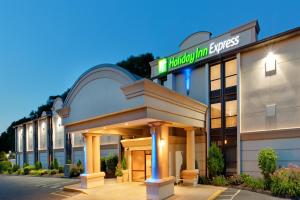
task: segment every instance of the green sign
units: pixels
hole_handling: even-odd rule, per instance
[[[158,62],[158,73],[160,74],[165,73],[169,71],[177,68],[180,66],[193,63],[199,59],[207,56],[209,51],[208,48],[196,48],[194,52],[188,53],[190,52],[185,52],[185,53],[178,56],[160,59]]]
[[[199,48],[199,47],[195,49],[191,52],[184,52],[177,56],[173,56],[165,58],[160,59],[158,62],[158,74],[163,74],[178,68],[182,66],[183,66],[195,63],[198,60],[202,58],[206,57],[210,55],[218,54],[224,50],[230,48],[239,44],[239,35],[237,35],[230,38],[216,43],[217,42],[211,42],[208,46],[208,47],[203,48]]]

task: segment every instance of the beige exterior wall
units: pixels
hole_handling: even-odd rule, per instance
[[[286,166],[291,163],[300,165],[300,150],[299,146],[300,138],[296,136],[292,138],[286,134],[293,129],[300,126],[300,82],[299,78],[300,70],[300,36],[296,36],[288,39],[273,43],[272,45],[264,46],[241,54],[241,88],[240,92],[241,110],[241,149],[241,172],[257,176],[260,176],[260,171],[258,167],[257,158],[259,152],[262,148],[271,147],[277,151],[278,157],[278,166]],[[273,52],[276,60],[276,74],[268,76],[265,73],[265,67],[266,57],[271,50]],[[266,106],[271,104],[276,104],[275,116],[267,117]],[[275,135],[275,131],[287,129],[287,130]],[[272,139],[267,138],[273,135]],[[259,135],[263,136],[260,139]],[[250,140],[250,133],[252,138]]]
[[[299,79],[300,69],[300,36],[294,38],[276,43],[271,46],[259,48],[249,52],[241,54],[241,115],[242,119],[241,124],[241,131],[242,133],[250,131],[267,130],[288,128],[300,126],[300,83]],[[276,59],[277,71],[275,75],[269,76],[265,76],[265,61],[269,51],[273,52]],[[276,117],[266,117],[266,105],[270,104],[276,104]]]

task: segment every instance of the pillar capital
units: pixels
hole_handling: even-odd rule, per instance
[[[197,129],[194,127],[187,127],[183,129],[186,131],[195,131]]]

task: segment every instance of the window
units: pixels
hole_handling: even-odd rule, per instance
[[[238,85],[237,84],[237,68],[236,59],[228,61],[225,64],[225,73],[226,81],[225,86],[226,84],[226,88],[234,86]]]
[[[33,151],[33,126],[31,125],[29,125],[27,129],[27,151]]]
[[[158,79],[158,83],[163,86],[165,86],[165,82],[167,81],[167,76],[164,76]]]
[[[211,91],[220,90],[221,88],[221,65],[219,64],[217,65],[213,65],[215,66],[210,67],[210,73],[211,87]]]
[[[229,127],[236,127],[237,125],[237,100],[232,100],[234,101],[227,101],[226,104],[226,125],[227,129]]]
[[[74,147],[82,147],[84,143],[83,140],[83,136],[80,134],[73,134],[73,141]]]
[[[214,103],[216,104],[211,104],[211,128],[221,128],[221,103]]]
[[[19,128],[18,131],[18,150],[19,152],[23,152],[23,129]]]
[[[64,136],[64,127],[62,125],[61,117],[57,116],[55,117],[54,118],[54,147],[55,149],[62,148],[63,148]]]
[[[40,124],[39,139],[39,150],[46,150],[47,146],[46,147],[47,141],[47,132],[46,123],[45,121]]]

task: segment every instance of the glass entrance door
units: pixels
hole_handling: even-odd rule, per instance
[[[137,150],[139,151],[132,151],[132,181],[139,182],[144,182],[146,179],[151,177],[151,151]]]

